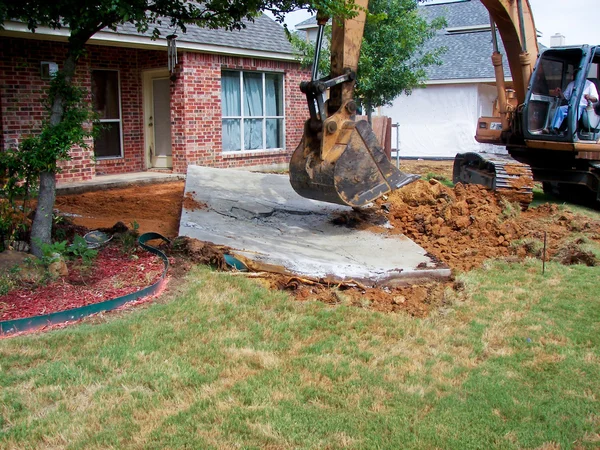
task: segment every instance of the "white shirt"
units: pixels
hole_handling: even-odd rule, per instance
[[[579,106],[587,107],[587,101],[585,98],[586,94],[598,100],[598,93],[595,84],[590,81],[586,79],[586,80],[583,92],[581,96]],[[564,92],[565,99],[570,100],[574,87],[574,81],[571,81],[568,85]]]

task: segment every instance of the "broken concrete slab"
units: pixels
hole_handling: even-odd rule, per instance
[[[353,280],[370,285],[384,285],[408,277],[433,277],[446,278],[450,276],[450,269],[440,266],[427,255],[425,250],[403,235],[388,235],[383,227],[381,233],[351,229],[335,225],[331,221],[341,213],[352,211],[350,207],[325,203],[300,197],[291,187],[287,175],[255,173],[231,169],[217,169],[189,165],[186,178],[185,197],[195,200],[197,207],[193,206],[194,202],[184,202],[180,224],[180,235],[231,247],[239,256],[250,259],[258,265],[278,266],[288,273],[318,279]]]

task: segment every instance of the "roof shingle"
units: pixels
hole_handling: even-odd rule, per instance
[[[180,42],[186,42],[198,44],[207,44],[251,50],[293,54],[293,50],[285,34],[283,27],[269,17],[263,14],[253,21],[243,20],[246,28],[239,30],[210,29],[191,24],[187,26],[186,33],[182,33],[179,29],[176,33]],[[140,33],[133,24],[126,23],[117,28],[117,33],[122,35],[151,36],[153,27],[144,33]],[[156,26],[164,39],[175,31],[173,27],[164,24]]]

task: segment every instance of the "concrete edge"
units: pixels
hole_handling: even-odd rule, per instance
[[[56,191],[57,195],[71,195],[97,191],[107,189],[122,188],[134,186],[165,183],[185,180],[186,176],[183,174],[178,174],[167,177],[153,178],[133,180],[123,180],[107,181],[109,182],[91,180],[88,182],[79,183],[71,185],[67,184],[57,186]]]

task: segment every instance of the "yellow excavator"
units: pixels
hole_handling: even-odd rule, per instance
[[[492,63],[494,67],[498,97],[492,117],[483,117],[478,120],[475,138],[478,142],[505,146],[508,152],[506,156],[476,153],[457,154],[454,164],[454,182],[481,184],[527,206],[532,200],[533,180],[542,181],[545,192],[566,196],[589,197],[600,203],[600,98],[580,108],[581,99],[590,81],[600,92],[600,46],[587,45],[544,49],[539,55],[536,29],[528,0],[480,0],[489,12],[493,39]],[[331,47],[331,74],[323,79],[318,79],[318,61],[327,17],[317,16],[319,26],[311,81],[302,83],[300,88],[307,98],[310,116],[305,125],[303,137],[290,162],[290,182],[297,193],[308,198],[357,207],[366,205],[382,195],[416,180],[419,176],[403,173],[390,163],[368,123],[355,120],[357,106],[353,98],[354,86],[368,0],[355,0],[360,13],[352,19],[333,20]],[[502,38],[513,82],[507,85],[496,33]],[[560,127],[553,129],[555,116],[561,107],[568,112]],[[572,80],[575,84],[567,101],[563,93]]]

